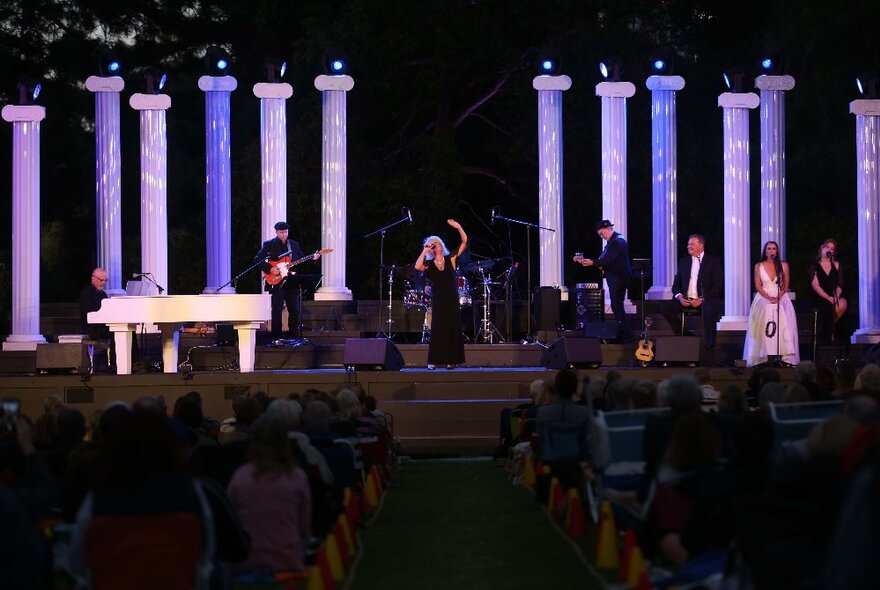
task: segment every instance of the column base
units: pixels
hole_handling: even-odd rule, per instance
[[[855,331],[851,336],[851,343],[856,344],[874,344],[880,342],[880,328],[862,328]]]
[[[749,316],[723,316],[717,324],[718,331],[746,331],[749,323]]]
[[[645,300],[672,300],[672,291],[671,286],[652,286],[645,294]]]
[[[351,291],[344,287],[321,287],[314,293],[314,301],[350,301],[353,299]]]
[[[10,334],[2,345],[2,350],[7,351],[36,351],[37,345],[47,342],[44,336],[37,334],[30,335]]]
[[[235,288],[230,285],[228,285],[222,288],[216,287],[205,287],[201,293],[202,295],[225,294],[236,294]]]

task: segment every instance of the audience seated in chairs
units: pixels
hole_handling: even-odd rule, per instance
[[[305,566],[305,540],[311,536],[311,497],[306,473],[295,463],[292,445],[288,441],[286,424],[276,416],[263,415],[253,424],[253,439],[248,452],[248,461],[234,473],[228,492],[230,500],[251,538],[252,548],[247,560],[235,566],[236,570],[302,571]]]

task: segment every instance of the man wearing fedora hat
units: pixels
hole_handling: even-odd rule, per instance
[[[600,237],[607,242],[601,255],[596,260],[580,257],[575,257],[575,261],[586,267],[595,266],[601,270],[608,286],[610,303],[614,318],[618,325],[618,336],[624,342],[631,341],[631,336],[626,326],[626,316],[624,306],[624,299],[631,275],[631,269],[627,243],[621,235],[613,229],[614,225],[610,220],[604,219],[596,224],[595,229]]]
[[[288,338],[295,337],[300,315],[298,291],[293,281],[283,280],[279,283],[274,285],[265,282],[265,288],[271,295],[271,340],[276,340],[282,337],[282,311],[285,304],[288,310]],[[305,256],[298,242],[289,238],[289,224],[283,221],[278,221],[274,226],[277,236],[264,242],[253,261],[259,263],[259,267],[264,273],[274,275],[280,274],[280,269],[275,265],[269,263],[274,262],[287,256],[291,260],[299,260]],[[320,255],[316,251],[315,260]]]

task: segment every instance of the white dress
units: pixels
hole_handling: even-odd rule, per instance
[[[786,292],[779,301],[777,320],[777,305],[764,298],[760,293],[756,293],[751,306],[743,356],[748,366],[753,366],[767,361],[769,355],[781,355],[784,362],[791,364],[799,364],[799,354],[796,315],[788,293]],[[759,272],[764,292],[773,298],[778,292],[778,287],[774,279],[770,277],[761,263]]]

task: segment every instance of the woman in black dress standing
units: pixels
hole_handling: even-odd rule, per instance
[[[446,222],[459,232],[461,243],[452,256],[440,237],[432,235],[424,240],[423,249],[415,264],[416,271],[424,272],[432,282],[431,294],[432,306],[431,336],[428,352],[428,368],[433,369],[438,365],[446,365],[446,369],[452,369],[464,362],[464,350],[461,334],[461,326],[456,271],[458,257],[467,249],[467,236],[459,223],[451,218]]]
[[[815,295],[815,306],[818,313],[816,335],[819,341],[825,343],[833,342],[835,338],[835,326],[845,313],[847,305],[846,301],[842,296],[843,279],[840,264],[836,257],[837,253],[837,245],[835,240],[827,238],[820,248],[815,261],[810,268],[811,286]]]

